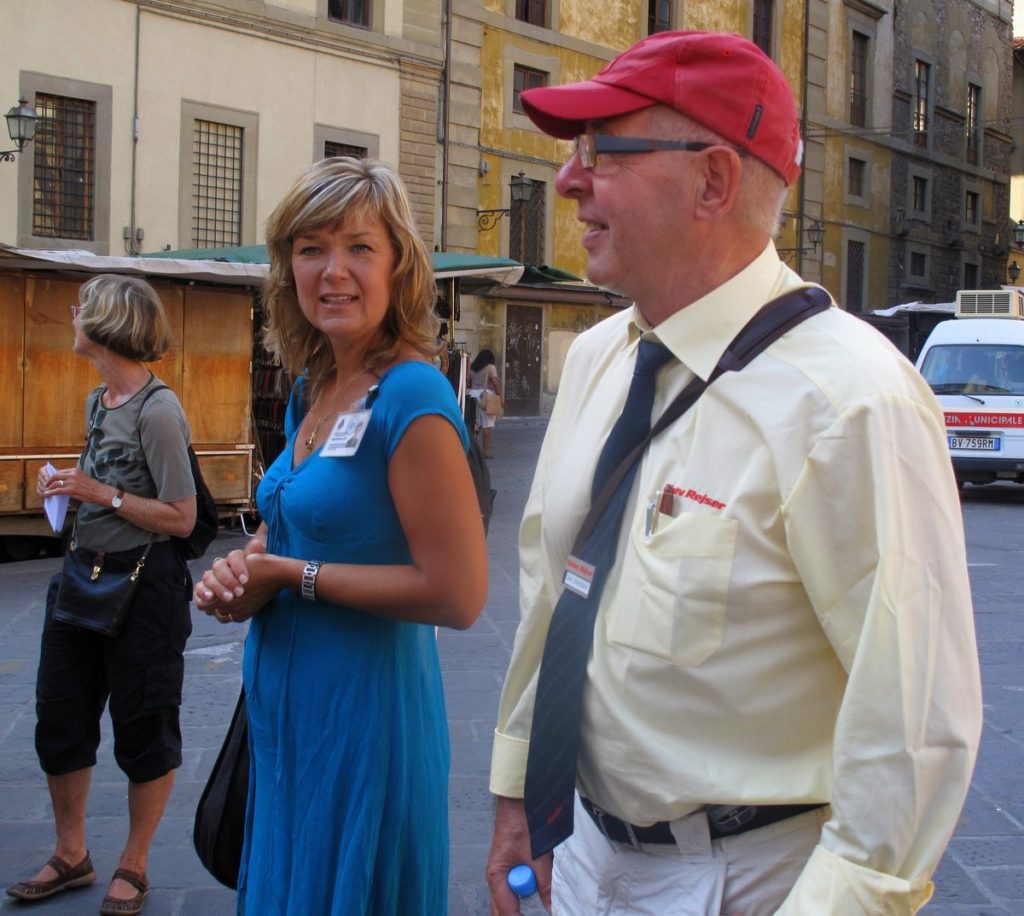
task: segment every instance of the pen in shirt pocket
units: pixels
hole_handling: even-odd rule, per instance
[[[656,531],[661,516],[674,517],[675,513],[675,497],[682,492],[679,488],[667,483],[656,491],[654,498],[647,505],[645,529],[645,537],[649,539]]]

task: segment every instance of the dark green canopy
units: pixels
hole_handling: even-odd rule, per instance
[[[454,252],[433,252],[431,256],[435,275],[439,279],[456,276],[471,276],[477,274],[492,274],[521,268],[520,263],[512,259]],[[163,258],[183,260],[204,260],[256,264],[267,264],[269,260],[266,245],[252,245],[217,248],[191,249],[158,252],[141,255],[147,258]],[[507,279],[503,282],[515,283],[515,279]]]

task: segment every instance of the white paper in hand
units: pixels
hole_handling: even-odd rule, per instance
[[[54,532],[58,533],[62,531],[67,511],[69,500],[69,496],[62,494],[44,497],[44,509],[48,520]],[[55,474],[57,469],[48,462],[44,467],[48,474]]]

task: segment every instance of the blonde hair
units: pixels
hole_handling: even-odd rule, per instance
[[[264,346],[280,359],[288,374],[308,374],[312,400],[334,367],[333,354],[326,335],[308,322],[299,305],[292,268],[292,242],[297,233],[359,218],[379,218],[387,231],[395,254],[388,311],[365,355],[365,367],[373,372],[394,359],[405,345],[428,357],[437,351],[438,320],[434,312],[436,294],[430,255],[415,227],[406,191],[399,177],[386,165],[376,160],[335,157],[316,162],[295,183],[267,220],[266,235],[270,266],[264,289],[266,322],[263,333]]]
[[[149,283],[139,278],[125,275],[104,274],[93,277],[80,288],[79,301],[83,309],[78,320],[83,333],[92,341],[125,358],[147,362],[157,360],[165,354],[171,342],[171,331],[161,298]]]

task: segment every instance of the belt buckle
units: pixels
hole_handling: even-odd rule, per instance
[[[605,823],[606,813],[598,806],[591,801],[590,805],[592,809],[596,825],[600,831],[609,842],[623,842],[620,840],[611,836]],[[625,830],[629,845],[635,850],[640,850],[641,845],[635,834],[633,827],[630,823],[615,818]]]
[[[641,847],[641,845],[636,836],[632,824],[628,822],[623,821],[623,826],[624,826],[629,839],[629,843],[633,849],[639,851]]]
[[[743,826],[753,819],[758,810],[757,806],[712,805],[706,808],[707,817],[722,835],[730,835],[740,831]]]

